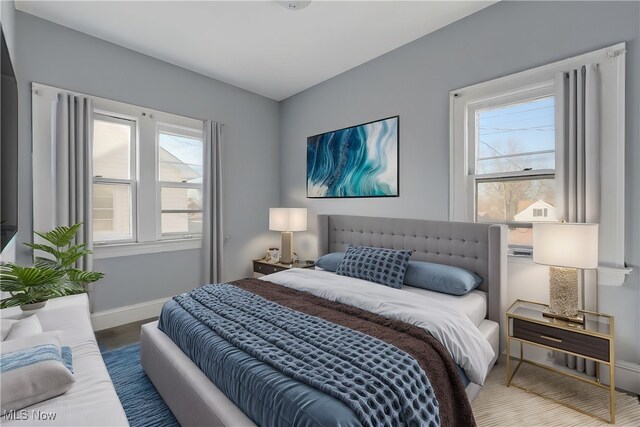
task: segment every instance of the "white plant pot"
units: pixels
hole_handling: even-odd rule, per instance
[[[47,301],[42,301],[44,302],[40,302],[22,305],[20,307],[23,312],[32,311],[36,311],[43,308],[46,305]]]

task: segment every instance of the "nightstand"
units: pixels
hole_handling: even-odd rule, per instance
[[[554,401],[570,408],[610,423],[615,423],[614,348],[614,317],[604,314],[581,310],[580,314],[584,314],[584,324],[576,324],[543,316],[544,311],[549,307],[543,304],[517,300],[509,309],[506,314],[506,350],[507,354],[506,377],[506,385],[520,388],[526,391],[530,391],[511,382],[522,363],[527,363],[609,390],[610,421],[562,402]],[[550,367],[543,364],[528,360],[523,357],[523,348],[525,344],[532,345],[584,358],[596,362],[596,372],[595,381],[590,377],[574,374]],[[513,340],[520,343],[520,357],[518,363],[513,372],[511,372],[510,351]],[[605,385],[600,382],[599,364],[608,365],[610,385]]]
[[[272,263],[268,262],[263,259],[253,260],[253,267],[254,277],[259,277],[262,275],[266,275],[286,270],[293,268],[313,268],[314,264],[311,262],[300,262],[288,264],[276,263]]]

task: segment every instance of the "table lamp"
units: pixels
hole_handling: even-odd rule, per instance
[[[544,312],[544,316],[556,318],[576,323],[584,323],[584,316],[578,313],[578,269],[595,269],[598,265],[598,224],[576,223],[533,223],[533,261],[538,264],[549,265],[550,281],[550,301],[549,310]]]
[[[307,227],[307,208],[269,208],[269,229],[275,231],[281,231],[280,263],[289,264],[293,262],[293,232],[298,231],[305,231]]]

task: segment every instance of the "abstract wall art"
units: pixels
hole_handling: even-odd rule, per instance
[[[374,197],[397,197],[399,193],[399,155],[398,151],[399,131],[399,116],[388,118],[316,135],[307,138],[307,198],[351,198]]]

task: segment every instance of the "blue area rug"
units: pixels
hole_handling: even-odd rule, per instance
[[[179,424],[144,371],[140,363],[140,344],[133,344],[118,349],[102,352],[103,358],[129,422],[132,427],[160,426],[167,427],[179,426]]]

